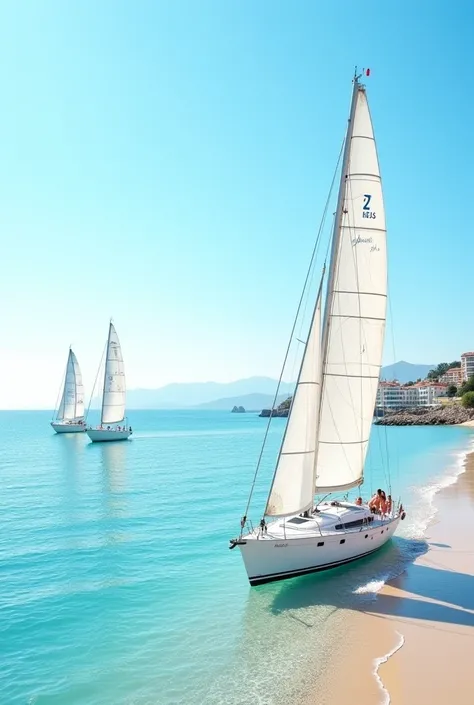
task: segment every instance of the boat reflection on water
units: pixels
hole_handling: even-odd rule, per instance
[[[101,459],[101,463],[104,479],[110,492],[119,494],[125,492],[126,486],[126,460],[128,445],[121,443],[100,444]]]

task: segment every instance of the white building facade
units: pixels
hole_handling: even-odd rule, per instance
[[[446,371],[444,375],[439,378],[439,382],[449,385],[453,385],[457,387],[457,388],[461,386],[464,380],[462,367],[455,367],[457,368],[452,368]]]
[[[463,381],[467,381],[470,377],[474,375],[474,352],[469,352],[461,354],[461,367],[462,371]]]
[[[448,385],[446,384],[430,382],[422,382],[409,386],[401,384],[395,381],[393,382],[380,381],[378,387],[376,401],[376,408],[390,410],[418,407],[432,406],[437,404],[437,398],[446,396]]]

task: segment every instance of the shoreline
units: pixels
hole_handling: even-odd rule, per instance
[[[435,426],[440,425],[452,426],[467,425],[474,425],[474,409],[465,408],[458,404],[453,404],[444,406],[430,407],[421,407],[407,408],[396,411],[389,411],[381,417],[375,419],[374,424],[382,426],[416,426],[431,425]]]
[[[367,600],[363,605],[346,610],[346,636],[337,651],[338,668],[331,668],[321,692],[305,701],[312,705],[337,705],[345,701],[370,705],[397,705],[444,704],[447,699],[455,699],[459,705],[469,705],[473,702],[474,670],[471,666],[471,655],[474,651],[474,549],[471,538],[474,534],[474,448],[466,452],[460,472],[450,484],[438,490],[433,499],[434,514],[424,532],[426,550],[406,566],[399,577],[387,580],[379,590],[377,585],[367,592]],[[474,426],[472,421],[464,425]]]

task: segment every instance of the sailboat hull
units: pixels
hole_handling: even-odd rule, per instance
[[[110,442],[127,440],[132,435],[130,430],[116,430],[112,428],[110,429],[98,429],[88,428],[86,432],[92,442]]]
[[[86,428],[84,424],[75,423],[51,422],[51,425],[55,432],[59,434],[66,433],[80,433],[85,432]]]
[[[366,526],[359,530],[334,533],[329,535],[296,538],[276,539],[270,536],[270,526],[267,535],[255,534],[245,536],[237,544],[242,554],[249,581],[252,586],[291,578],[340,566],[367,556],[382,547],[393,535],[401,517],[396,517],[382,521],[374,521],[370,529]]]

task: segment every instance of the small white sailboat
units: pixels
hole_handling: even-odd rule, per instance
[[[86,431],[92,442],[127,440],[132,434],[132,429],[127,425],[125,417],[126,387],[123,357],[118,336],[112,321],[110,321],[107,344],[101,410],[101,419],[100,426],[95,428],[89,427]]]
[[[69,350],[63,389],[60,403],[55,418],[51,423],[52,428],[58,433],[76,433],[85,431],[84,414],[84,395],[82,377],[77,359],[71,348]]]
[[[323,325],[321,330],[321,296],[324,274],[319,288],[290,412],[264,514],[257,529],[247,519],[253,487],[241,525],[240,537],[232,540],[230,547],[240,549],[251,586],[289,578],[338,566],[366,556],[379,548],[391,538],[404,514],[401,504],[374,513],[367,504],[345,501],[329,501],[328,495],[358,487],[364,482],[364,469],[381,366],[386,318],[387,280],[386,231],[382,187],[375,141],[365,87],[355,75],[350,114],[344,148],[341,177],[333,231]]]

